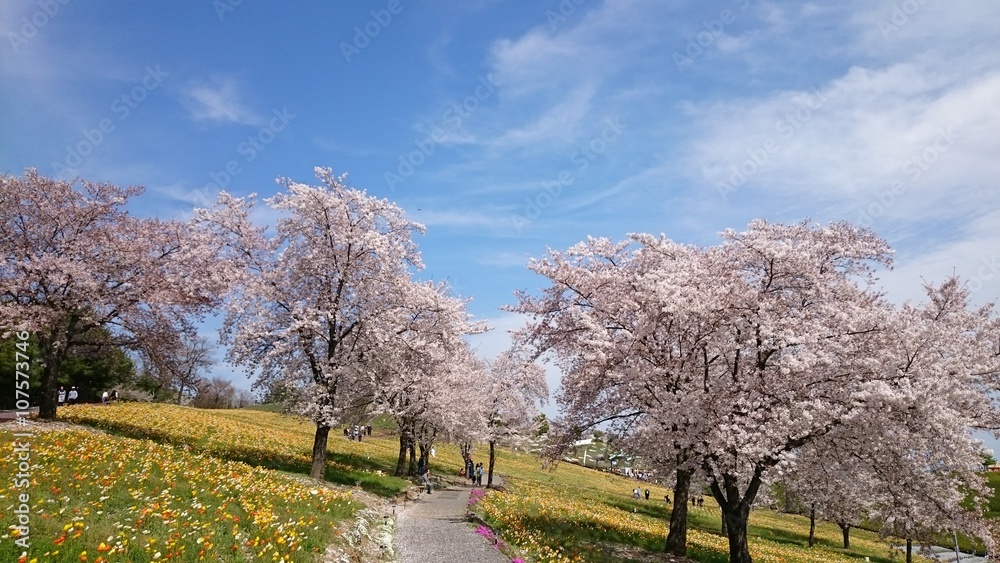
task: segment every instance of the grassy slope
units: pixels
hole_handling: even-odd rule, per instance
[[[101,435],[80,429],[37,432],[30,440],[31,487],[15,489],[14,475],[17,471],[10,455],[0,465],[0,504],[17,508],[20,494],[27,492],[30,511],[28,560],[88,562],[120,561],[197,560],[255,561],[259,560],[312,561],[332,541],[336,524],[351,516],[357,505],[349,492],[315,487],[251,465],[219,459],[151,441]],[[0,561],[17,561],[24,550],[14,543],[20,531],[7,528],[0,538]],[[12,434],[1,432],[0,447],[11,452]]]
[[[635,501],[628,496],[636,481],[563,463],[553,471],[542,469],[536,456],[499,449],[497,471],[507,479],[508,493],[489,493],[478,509],[510,541],[540,560],[553,560],[556,553],[581,561],[611,561],[593,542],[623,542],[655,551],[662,550],[668,508],[662,499],[670,491],[650,484],[651,501]],[[175,406],[131,403],[106,406],[79,406],[60,410],[60,418],[102,428],[123,436],[144,437],[172,446],[162,450],[181,457],[176,463],[194,467],[210,467],[212,463],[242,462],[254,466],[307,474],[314,428],[308,421],[259,410],[208,411]],[[751,516],[752,549],[756,561],[863,561],[867,555],[873,561],[888,561],[888,546],[873,535],[858,530],[852,533],[853,552],[839,550],[840,532],[834,525],[821,524],[818,529],[819,547],[804,549],[809,524],[804,518],[759,510]],[[360,486],[379,495],[393,496],[409,483],[391,475],[399,445],[388,429],[376,425],[374,436],[360,443],[347,440],[335,429],[330,438],[327,477],[330,482]],[[707,495],[704,508],[690,508],[690,555],[701,561],[725,561],[726,540],[718,535],[719,510]],[[176,476],[165,481],[154,475],[145,484],[134,487],[151,493],[173,489],[163,483],[179,483],[177,491],[223,489],[223,481],[212,482],[211,471],[204,475],[196,473],[183,482]],[[456,447],[440,444],[430,467],[438,474],[457,475],[462,464]],[[90,449],[132,452],[131,442],[119,437],[103,436]],[[104,507],[107,518],[127,522],[133,506]],[[103,485],[96,476],[87,483],[89,497],[100,498]],[[105,541],[118,537],[110,533],[106,537],[90,536],[90,561],[95,561],[94,540]],[[38,538],[56,539],[61,527],[37,531]],[[149,454],[120,457],[117,463],[135,464]],[[314,534],[309,540],[314,548],[330,538]],[[313,516],[319,511],[292,506],[288,509]],[[486,461],[482,447],[473,452],[477,461]],[[350,509],[331,515],[335,519],[348,517]],[[156,500],[133,500],[136,507]],[[187,496],[177,496],[178,508]],[[185,548],[189,554],[201,543]],[[236,554],[250,548],[237,546]],[[159,529],[147,537],[167,532]],[[82,489],[71,496],[79,499]],[[11,482],[5,475],[3,487]],[[8,560],[0,551],[0,560]]]
[[[535,456],[503,451],[498,466],[517,494],[487,494],[478,510],[509,541],[521,547],[538,560],[555,562],[560,557],[583,561],[621,561],[614,555],[603,555],[595,542],[620,542],[641,546],[650,551],[663,550],[669,508],[663,500],[664,494],[673,494],[662,487],[640,484],[651,491],[650,501],[632,500],[629,496],[637,481],[568,464],[560,464],[555,471],[542,471]],[[807,549],[808,519],[763,509],[753,512],[750,521],[751,550],[756,562],[827,562],[869,560],[876,562],[890,562],[890,547],[873,533],[852,529],[852,550],[846,553],[842,548],[839,528],[832,524],[820,523],[817,529],[818,545]],[[721,513],[712,499],[706,495],[704,506],[689,508],[689,555],[700,561],[727,562],[727,541],[720,535]]]

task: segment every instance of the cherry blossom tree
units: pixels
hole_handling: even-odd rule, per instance
[[[661,237],[634,235],[624,244],[595,239],[531,264],[532,269],[553,281],[540,298],[521,294],[515,310],[533,315],[533,320],[519,338],[540,353],[553,352],[565,374],[560,400],[573,427],[608,420],[619,433],[643,434],[659,459],[677,458],[679,468],[703,470],[724,515],[732,562],[750,562],[746,531],[750,509],[769,473],[792,460],[796,451],[829,435],[833,431],[868,416],[877,421],[880,405],[907,399],[904,390],[914,375],[899,368],[899,357],[887,357],[887,338],[899,327],[893,326],[893,310],[874,289],[873,264],[889,265],[890,248],[872,232],[842,223],[779,225],[755,220],[745,232],[725,231],[722,245],[703,249],[685,248]],[[965,390],[966,403],[995,387],[995,322],[984,311],[977,329],[963,341],[950,331],[934,332],[929,341],[945,350],[948,369],[931,370],[942,382]],[[945,417],[931,426],[942,430],[938,440],[972,424],[992,424],[993,408],[980,400],[982,419]],[[961,349],[950,348],[957,341],[974,342]]]
[[[969,293],[957,278],[949,278],[939,285],[926,285],[927,301],[916,305],[904,304],[894,316],[882,350],[886,368],[899,375],[891,395],[878,398],[876,424],[868,424],[864,430],[868,450],[861,455],[882,484],[882,492],[872,520],[883,523],[885,532],[903,536],[908,540],[920,541],[929,532],[960,531],[983,540],[992,552],[993,538],[980,516],[983,503],[991,496],[978,467],[982,444],[972,438],[971,429],[994,430],[1000,427],[1000,420],[995,398],[1000,376],[1000,325],[990,305],[974,309],[969,302]]]
[[[569,443],[586,429],[608,423],[609,432],[664,470],[675,471],[674,499],[666,550],[677,555],[686,554],[686,518],[688,491],[693,473],[700,467],[691,452],[698,440],[688,440],[681,427],[694,436],[703,419],[695,416],[670,418],[677,413],[690,414],[685,392],[716,359],[706,355],[705,340],[714,328],[716,312],[726,295],[703,299],[726,288],[704,275],[707,256],[694,248],[646,235],[635,235],[618,244],[605,239],[589,239],[563,253],[551,251],[546,259],[533,261],[530,268],[553,281],[538,299],[519,293],[520,304],[512,310],[533,315],[537,320],[517,335],[520,342],[533,345],[538,353],[551,352],[563,373],[562,388],[557,398],[565,415],[556,428],[562,428],[563,443]],[[691,308],[663,305],[674,298]],[[551,454],[558,455],[558,431]]]
[[[882,498],[883,485],[863,454],[863,448],[854,448],[868,443],[863,436],[851,436],[849,432],[835,431],[794,453],[794,462],[782,468],[774,479],[781,487],[784,494],[785,509],[800,513],[806,512],[810,518],[809,547],[814,545],[816,518],[835,522],[841,530],[844,549],[850,549],[850,529],[871,514],[874,508]]]
[[[89,345],[85,337],[99,327],[111,335],[107,344],[149,352],[176,347],[183,333],[193,333],[193,320],[215,308],[231,282],[232,268],[219,250],[221,245],[196,220],[187,222],[134,217],[124,209],[129,200],[142,194],[142,187],[123,188],[107,183],[64,181],[43,177],[30,168],[20,177],[0,174],[0,242],[5,258],[0,274],[0,327],[5,333],[15,329],[30,331],[36,335],[43,369],[39,416],[44,419],[55,418],[57,401],[57,373],[73,348]]]
[[[487,487],[492,486],[495,461],[495,448],[498,443],[509,446],[515,445],[534,435],[536,429],[535,422],[540,413],[539,405],[547,403],[549,394],[544,372],[542,368],[514,350],[507,350],[493,360],[485,371],[483,384],[477,384],[478,392],[483,394],[487,425],[486,438],[489,444],[489,455]]]
[[[788,454],[826,433],[866,408],[862,398],[885,387],[895,376],[878,368],[876,338],[884,329],[885,306],[878,294],[868,289],[874,278],[869,263],[889,263],[889,247],[871,232],[836,223],[826,227],[803,224],[784,226],[755,220],[745,232],[725,231],[713,271],[730,290],[719,326],[706,346],[709,356],[720,358],[715,368],[706,372],[704,380],[685,395],[710,424],[699,437],[703,440],[702,463],[710,479],[710,489],[722,509],[729,538],[731,562],[750,562],[746,530],[750,509],[768,471],[787,459]]]
[[[327,438],[331,427],[342,423],[346,411],[373,397],[365,369],[376,348],[398,329],[392,321],[411,284],[409,269],[423,267],[413,234],[424,232],[423,226],[406,219],[402,209],[387,200],[379,199],[345,185],[345,177],[334,177],[329,169],[315,169],[321,186],[310,186],[282,179],[285,191],[265,200],[270,208],[282,214],[269,238],[262,229],[246,222],[244,216],[212,215],[205,218],[216,222],[217,229],[236,236],[246,273],[229,305],[223,333],[231,361],[257,371],[259,382],[293,381],[304,400],[299,411],[316,422],[311,477],[322,479],[325,471]],[[245,210],[253,206],[253,199],[239,201]]]
[[[463,340],[463,347],[459,348],[447,363],[423,385],[432,387],[432,392],[425,395],[427,407],[418,420],[424,435],[417,434],[417,442],[421,449],[424,468],[429,461],[428,456],[432,443],[427,438],[463,436],[468,436],[469,428],[485,429],[486,421],[482,415],[483,411],[478,405],[484,401],[480,385],[483,377],[483,366],[481,361],[475,358],[470,347]],[[428,436],[428,429],[433,433]]]
[[[376,412],[390,415],[398,423],[400,445],[396,474],[403,475],[406,455],[410,454],[410,472],[414,474],[417,464],[415,450],[420,449],[420,464],[425,467],[435,439],[440,435],[456,432],[466,420],[460,413],[475,402],[475,394],[468,384],[481,367],[462,336],[483,332],[487,328],[482,323],[472,322],[466,308],[467,302],[449,295],[449,288],[444,284],[413,282],[406,297],[396,310],[395,330],[384,332],[386,338],[373,353],[369,368]]]

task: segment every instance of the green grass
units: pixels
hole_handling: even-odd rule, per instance
[[[988,486],[992,489],[993,493],[986,507],[986,517],[993,519],[1000,519],[1000,472],[986,472],[985,475]]]
[[[510,491],[502,493],[490,491],[477,506],[477,512],[506,539],[538,561],[620,561],[620,555],[605,549],[602,544],[613,543],[636,546],[651,552],[661,552],[664,547],[670,508],[662,499],[669,492],[662,487],[564,463],[551,472],[539,470],[537,458],[501,449],[498,465],[507,477]],[[818,523],[816,547],[807,548],[809,519],[768,510],[756,510],[751,515],[748,532],[755,562],[849,562],[869,560],[880,563],[891,563],[889,543],[873,533],[861,530],[851,530],[852,550],[843,551],[841,532],[835,524]],[[707,494],[704,506],[688,508],[689,557],[702,562],[724,562],[728,560],[728,541],[721,534],[721,511]],[[651,490],[650,501],[631,499],[630,492],[636,485]]]
[[[284,500],[229,483],[245,470],[268,482],[301,485],[309,469],[314,425],[302,419],[260,409],[203,410],[167,405],[131,403],[106,406],[79,406],[60,410],[60,418],[109,430],[116,435],[94,437],[86,449],[101,453],[91,462],[97,470],[79,481],[68,477],[47,497],[40,477],[33,486],[44,501],[35,509],[50,516],[31,533],[50,554],[40,560],[78,561],[81,551],[87,551],[88,561],[148,561],[157,549],[184,562],[206,546],[191,529],[211,531],[211,549],[226,549],[225,561],[279,560],[272,557],[291,543],[266,526],[283,518],[290,522],[313,518],[311,525],[304,525],[294,553],[280,552],[287,560],[308,561],[330,541],[337,541],[328,532],[359,506],[345,495],[319,510],[304,492]],[[553,470],[543,469],[537,456],[499,448],[496,468],[505,480],[506,492],[490,491],[475,510],[508,542],[538,561],[622,561],[621,552],[608,547],[625,544],[649,552],[662,552],[670,507],[661,499],[672,492],[656,484],[638,483],[651,491],[650,501],[629,498],[638,481],[562,462]],[[757,563],[852,562],[868,560],[877,563],[890,563],[889,543],[870,532],[852,529],[852,551],[841,550],[841,530],[831,523],[818,523],[816,547],[807,549],[808,519],[768,510],[756,510],[750,520],[751,550]],[[335,428],[329,437],[326,479],[331,483],[361,488],[391,498],[413,482],[393,476],[399,444],[391,419],[375,421],[374,435],[359,443],[347,439]],[[720,535],[720,511],[708,494],[703,507],[689,507],[689,556],[700,562],[726,562],[727,540]],[[195,521],[183,528],[148,514],[139,521],[142,509],[189,506],[193,498],[213,514],[212,523]],[[457,476],[461,463],[457,445],[439,444],[431,465],[434,474]],[[135,480],[109,486],[116,491],[135,491],[126,498],[106,494],[104,478],[123,468]],[[51,459],[87,459],[69,438],[60,438]],[[75,525],[77,515],[84,526],[78,538],[74,527],[58,547],[54,543],[66,524]],[[474,460],[486,462],[486,447],[476,446]],[[183,466],[199,469],[183,475],[170,467]],[[2,500],[12,505],[12,490],[4,489]],[[14,560],[14,551],[0,552],[0,560]],[[102,541],[114,551],[96,552]],[[107,495],[99,507],[86,503]],[[301,476],[293,481],[279,471]],[[11,479],[5,476],[3,486],[10,487]],[[218,490],[220,497],[205,495]],[[996,488],[1000,479],[990,478]]]

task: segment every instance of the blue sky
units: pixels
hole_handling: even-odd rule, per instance
[[[5,42],[0,48],[0,167],[9,174],[34,166],[45,174],[147,186],[135,212],[182,218],[223,190],[272,195],[279,175],[311,184],[316,165],[349,173],[352,185],[396,201],[429,229],[420,241],[428,277],[450,280],[458,293],[474,299],[470,310],[499,329],[478,344],[485,357],[505,347],[505,331],[520,321],[499,311],[517,288],[534,290],[543,282],[525,269],[527,257],[568,246],[590,235],[619,239],[634,231],[660,232],[683,242],[713,244],[724,227],[742,228],[756,216],[778,221],[846,219],[872,226],[897,249],[896,267],[881,278],[893,300],[920,299],[923,280],[937,281],[954,272],[968,279],[979,303],[1000,296],[1000,159],[1000,4],[989,1],[946,2],[926,0],[807,3],[742,0],[695,2],[562,0],[537,2],[324,2],[150,1],[136,4],[46,0],[4,2],[0,9]]]

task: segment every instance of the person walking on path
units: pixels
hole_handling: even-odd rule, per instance
[[[78,393],[77,389],[74,385],[68,393],[68,404],[72,405],[75,404],[78,398]]]
[[[432,484],[431,473],[429,467],[422,473],[422,479],[424,486],[425,484],[427,494],[432,494]]]

